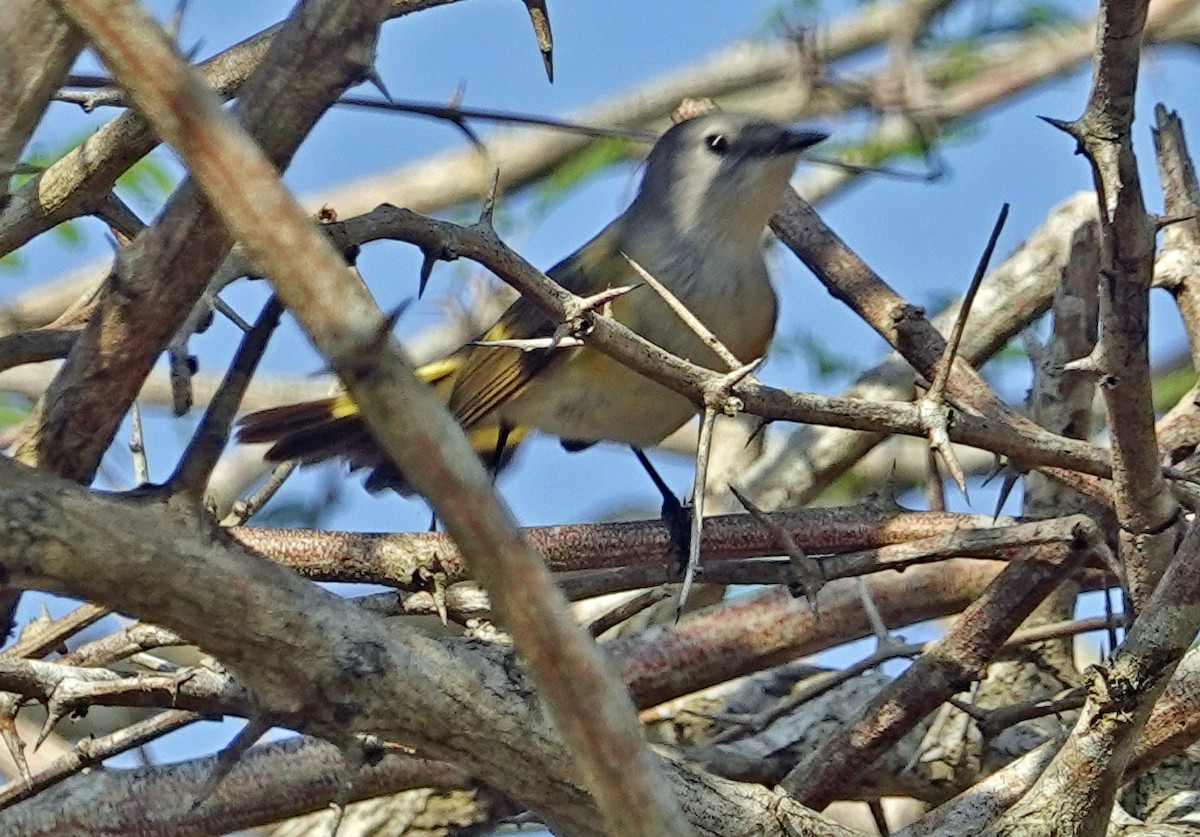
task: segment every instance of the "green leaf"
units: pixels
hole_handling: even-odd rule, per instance
[[[175,187],[175,179],[169,170],[153,156],[147,156],[138,161],[119,177],[116,182],[117,186],[128,191],[138,201],[147,204],[156,204],[170,194]]]
[[[0,271],[9,272],[13,272],[20,271],[25,265],[25,259],[19,250],[10,252],[0,257]]]
[[[1026,31],[1035,29],[1054,28],[1075,23],[1074,18],[1068,9],[1055,3],[1037,0],[1023,4],[1017,12],[1014,22],[1014,28],[1018,31]]]
[[[803,358],[809,365],[811,372],[821,380],[852,375],[859,371],[860,366],[849,359],[836,353],[824,342],[809,332],[800,331],[781,339],[777,339],[772,343],[771,352],[774,357],[785,356],[797,356]]]
[[[985,63],[980,52],[978,43],[970,39],[966,39],[948,44],[941,52],[940,58],[931,74],[931,80],[939,86],[947,86],[968,80],[978,75],[984,67]]]
[[[758,27],[760,36],[774,36],[783,31],[795,30],[798,20],[811,20],[818,17],[822,5],[821,0],[787,0],[768,10],[762,24]]]
[[[76,221],[66,221],[55,226],[52,231],[54,235],[60,242],[73,247],[77,247],[81,245],[84,237],[82,228]]]
[[[24,399],[17,399],[10,396],[9,397],[0,398],[0,428],[6,428],[24,421],[29,415],[33,405]]]
[[[546,177],[539,181],[534,211],[543,211],[553,202],[597,173],[615,163],[628,159],[634,146],[633,141],[625,138],[612,137],[595,139],[578,152],[566,158]]]
[[[1190,366],[1182,365],[1174,369],[1155,375],[1152,381],[1152,399],[1155,411],[1164,412],[1170,409],[1182,399],[1196,383],[1196,373]]]

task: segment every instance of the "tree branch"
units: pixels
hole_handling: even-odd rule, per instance
[[[275,168],[223,110],[210,90],[185,66],[165,36],[148,17],[124,0],[74,0],[66,7],[88,33],[110,67],[157,129],[179,152],[233,234],[244,244],[253,262],[272,277],[279,297],[301,322],[349,388],[375,436],[428,498],[490,592],[494,607],[516,639],[613,834],[687,834],[678,806],[644,743],[627,695],[609,671],[594,644],[573,620],[537,554],[522,541],[495,496],[483,468],[443,406],[400,358],[387,322],[343,260],[280,185]],[[358,55],[372,44],[380,10],[360,2],[311,4],[312,10],[327,14],[364,40],[343,36]],[[411,417],[408,423],[387,420],[401,410]],[[154,73],[142,76],[146,64],[154,65]],[[121,20],[120,28],[100,21]]]

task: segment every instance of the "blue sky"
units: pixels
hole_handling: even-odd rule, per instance
[[[694,0],[614,0],[604,3],[550,2],[555,38],[556,82],[548,85],[522,5],[511,0],[471,0],[386,24],[379,51],[379,70],[390,91],[399,98],[445,102],[462,85],[467,105],[560,116],[692,62],[739,38],[771,36],[767,22],[779,2],[701,3]],[[1019,97],[974,123],[969,132],[943,150],[950,174],[934,184],[869,177],[819,209],[831,226],[898,290],[914,302],[932,304],[962,291],[1002,202],[1013,206],[997,260],[1015,247],[1057,202],[1090,185],[1090,173],[1068,139],[1036,118],[1040,114],[1072,119],[1083,110],[1089,76],[1086,68]],[[622,448],[599,448],[567,456],[553,440],[537,439],[498,483],[522,524],[593,521],[621,508],[657,509],[658,496],[631,456]],[[302,196],[317,196],[344,182],[464,144],[461,134],[452,126],[422,118],[335,108],[304,143],[285,179]],[[623,165],[597,176],[543,212],[530,212],[528,198],[514,195],[505,206],[503,232],[532,263],[548,267],[580,245],[623,208],[637,179],[636,167]],[[781,299],[780,336],[815,338],[855,368],[867,367],[883,352],[883,343],[789,257],[777,251],[771,259]],[[1199,125],[1196,63],[1179,49],[1155,53],[1148,61],[1139,98],[1136,143],[1152,210],[1158,206],[1149,125],[1156,100],[1180,110],[1187,126]],[[182,42],[205,57],[281,19],[291,3],[214,1],[189,5]],[[5,298],[110,253],[101,227],[88,223],[84,243],[70,250],[49,235],[23,249],[21,266],[1,273]],[[333,528],[376,530],[424,529],[429,515],[421,500],[367,495],[352,484],[324,523]],[[386,307],[414,295],[420,255],[403,245],[381,244],[365,248],[359,267]],[[197,418],[149,417],[152,478],[167,477]],[[114,116],[112,109],[88,117],[71,105],[55,104],[35,139],[35,148],[54,150]],[[290,320],[272,342],[264,370],[309,375],[323,366]],[[849,378],[820,378],[799,353],[773,357],[760,376],[771,384],[832,393]],[[205,369],[217,372],[236,346],[237,333],[220,322],[195,343]],[[1155,294],[1155,356],[1165,356],[1181,345],[1177,317],[1165,294]],[[331,466],[296,475],[278,498],[285,503],[310,496],[341,471]],[[249,319],[265,296],[260,285],[233,288],[225,297]],[[435,325],[437,304],[427,301],[406,313],[402,333]],[[662,461],[668,478],[681,495],[690,485],[691,463],[671,457]],[[192,731],[168,751],[173,757],[214,747],[207,735]],[[463,277],[462,269],[440,265],[431,284],[437,296]],[[1027,378],[1015,371],[1001,376],[1000,387],[1008,397],[1022,398]],[[120,444],[106,458],[111,473],[129,475],[128,457]],[[854,133],[852,124],[822,123],[836,138]],[[991,498],[976,490],[976,510],[991,510]],[[165,166],[176,168],[168,149],[155,152]],[[1073,1],[1062,6],[1090,12],[1092,5]],[[173,4],[153,3],[164,14]]]

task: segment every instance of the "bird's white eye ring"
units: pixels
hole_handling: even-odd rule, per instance
[[[724,134],[713,134],[705,137],[705,144],[711,151],[717,154],[725,154],[729,149],[729,140]]]

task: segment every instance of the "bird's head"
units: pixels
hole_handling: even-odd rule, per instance
[[[675,225],[679,233],[718,237],[735,236],[756,244],[772,213],[777,209],[800,152],[826,138],[824,133],[796,129],[761,117],[734,113],[716,112],[684,120],[663,134],[650,152],[635,205],[637,213],[647,220],[657,215]]]

